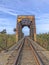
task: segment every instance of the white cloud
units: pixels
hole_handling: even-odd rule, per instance
[[[5,24],[9,25],[11,23],[7,21],[9,21],[9,19],[5,18],[0,18],[0,24]]]
[[[15,11],[11,9],[4,8],[0,7],[0,11],[1,11],[5,13],[7,13],[11,15],[17,16],[17,12],[16,14]]]
[[[37,33],[42,33],[49,32],[49,13],[44,13],[38,16],[36,16],[36,27]]]
[[[39,24],[36,25],[37,33],[42,33],[49,32],[49,24],[40,24],[38,25]]]
[[[30,30],[26,25],[23,29],[22,27],[22,33],[23,31],[24,35],[29,35],[30,34]]]
[[[43,13],[45,14],[41,14],[37,16],[36,17],[36,24],[49,24],[49,13]]]

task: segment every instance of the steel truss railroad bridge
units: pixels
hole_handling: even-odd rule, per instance
[[[30,38],[34,40],[35,42],[36,40],[36,29],[35,20],[35,16],[33,15],[34,16],[30,15],[18,15],[17,18],[17,23],[16,32],[17,30],[16,34],[18,35],[18,39],[19,41],[22,37],[23,39],[24,34],[22,33],[22,29],[24,26],[28,26],[30,29]]]

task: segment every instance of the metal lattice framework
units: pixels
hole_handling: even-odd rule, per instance
[[[30,38],[34,40],[35,42],[36,40],[36,31],[35,20],[35,16],[30,16],[26,15],[22,16],[24,15],[18,15],[17,20],[17,26],[16,31],[17,29],[18,40],[19,40],[25,35],[22,33],[22,29],[24,26],[28,26],[30,29]]]

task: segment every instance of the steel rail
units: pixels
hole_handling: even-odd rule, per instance
[[[45,65],[40,57],[32,43],[34,42],[29,38],[23,38],[20,43],[22,44],[19,44],[18,49],[17,47],[18,52],[17,56],[14,58],[16,58],[13,64],[11,65],[17,65],[18,64],[20,55],[22,51],[23,45],[24,47],[25,39],[27,39],[29,43],[29,44],[34,56],[35,61],[37,64],[35,65]]]
[[[18,53],[16,57],[15,62],[11,65],[17,65],[19,58],[21,52],[24,44],[25,38],[23,38],[21,42],[19,43],[21,43],[18,48],[19,48]]]
[[[29,38],[27,38],[30,43],[30,46],[32,50],[36,61],[38,65],[45,65],[38,53],[32,43],[34,43],[32,42],[34,41]]]

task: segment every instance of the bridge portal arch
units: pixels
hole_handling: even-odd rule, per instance
[[[24,26],[28,26],[30,29],[30,38],[34,40],[35,42],[36,40],[36,29],[35,20],[35,16],[30,15],[32,16],[26,15],[18,15],[17,18],[17,24],[16,31],[17,29],[18,40],[19,40],[25,35],[22,33],[22,29]]]
[[[24,34],[24,36],[29,36],[30,34],[30,28],[28,26],[24,26],[22,29],[22,31]]]

